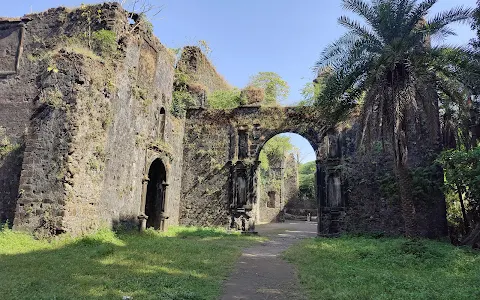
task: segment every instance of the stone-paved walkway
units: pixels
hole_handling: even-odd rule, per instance
[[[252,300],[278,300],[287,299],[292,300],[307,299],[300,287],[294,267],[290,264],[279,257],[280,253],[301,239],[316,236],[316,223],[312,222],[285,222],[260,225],[256,228],[260,235],[268,237],[269,241],[252,247],[245,250],[236,266],[235,270],[228,280],[224,284],[221,300],[233,300],[237,299]]]

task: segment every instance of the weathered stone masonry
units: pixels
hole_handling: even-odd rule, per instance
[[[2,176],[1,203],[2,221],[13,220],[15,229],[32,231],[41,230],[77,233],[87,232],[106,225],[135,224],[141,210],[142,180],[151,162],[157,158],[161,159],[167,170],[168,198],[165,209],[166,223],[178,223],[178,209],[182,163],[183,120],[174,118],[169,113],[172,94],[175,58],[156,38],[140,29],[132,33],[125,11],[116,4],[106,4],[99,6],[86,8],[95,12],[101,10],[100,22],[88,24],[93,32],[103,29],[115,32],[119,49],[113,57],[91,54],[81,45],[71,45],[72,40],[85,32],[84,10],[80,9],[71,11],[64,8],[54,9],[17,20],[3,20],[2,25],[24,28],[23,49],[17,72],[2,75],[0,89],[2,106],[0,123],[12,141],[24,142],[23,163],[2,161]],[[19,41],[2,39],[2,43],[15,44]],[[11,174],[19,174],[21,169],[21,176],[11,178]],[[19,162],[23,153],[18,153]]]
[[[320,214],[324,216],[319,226],[319,231],[328,234],[332,229],[335,233],[340,230],[337,226],[338,220],[343,216],[337,215],[331,218],[330,211],[344,211],[339,172],[335,170],[340,161],[339,143],[331,141],[338,139],[337,135],[329,133],[329,128],[311,107],[268,107],[247,106],[229,110],[217,110],[207,109],[190,110],[187,116],[184,155],[183,190],[180,217],[181,223],[187,225],[221,225],[237,223],[243,218],[258,222],[255,218],[259,203],[257,192],[259,156],[262,146],[272,137],[280,133],[287,132],[297,133],[307,138],[318,154],[317,183],[318,197],[322,204]]]
[[[262,223],[266,223],[282,221],[284,218],[283,214],[286,203],[297,203],[299,189],[298,174],[298,166],[297,159],[293,153],[289,153],[280,158],[269,158],[269,170],[263,177],[263,183],[260,176],[258,177],[257,206],[256,220]]]
[[[196,47],[188,47],[177,65],[173,54],[154,37],[147,27],[137,24],[131,25],[126,13],[118,4],[109,3],[72,10],[59,8],[17,19],[0,19],[0,118],[2,155],[0,159],[0,222],[13,221],[14,229],[49,235],[65,232],[80,234],[105,226],[136,227],[141,224],[162,230],[174,224],[209,226],[229,226],[247,230],[259,221],[258,171],[260,150],[271,137],[284,132],[298,133],[309,141],[317,154],[318,233],[322,235],[336,234],[343,231],[382,231],[400,235],[403,224],[398,202],[379,201],[365,190],[376,191],[374,179],[345,175],[353,173],[345,169],[346,163],[355,151],[346,140],[355,134],[355,130],[347,131],[332,127],[312,107],[269,107],[247,106],[226,110],[207,109],[205,100],[210,92],[231,88]],[[187,110],[186,118],[174,116],[173,88],[176,68],[193,79],[188,89],[199,100]],[[442,203],[433,202],[428,205],[419,205],[418,217],[422,235],[433,236],[442,233]],[[88,42],[84,39],[86,30],[94,33]],[[88,13],[96,16],[89,21]]]

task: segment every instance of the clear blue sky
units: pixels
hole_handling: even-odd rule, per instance
[[[290,97],[283,105],[292,104],[301,100],[299,91],[305,83],[310,82],[315,76],[311,69],[323,48],[341,35],[344,31],[337,23],[337,18],[343,14],[340,0],[197,0],[151,0],[151,2],[163,7],[161,13],[152,21],[155,33],[166,47],[176,48],[186,45],[196,44],[200,40],[206,40],[212,51],[210,57],[219,72],[233,85],[241,88],[247,84],[250,76],[263,71],[276,72],[289,83],[291,90]],[[23,0],[11,1],[3,0],[1,16],[20,16],[30,12],[39,12],[52,7],[63,6],[71,7],[78,6],[82,3],[93,3],[101,1],[55,0]],[[432,12],[442,11],[457,6],[475,7],[475,0],[439,0]],[[451,44],[464,44],[475,35],[468,26],[455,26],[458,35],[445,42]],[[292,141],[301,151],[301,157],[305,157],[304,161],[315,160],[313,151],[305,140],[296,135],[292,137]]]

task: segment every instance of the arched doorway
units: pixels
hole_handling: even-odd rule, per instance
[[[317,170],[316,153],[310,142],[301,135],[294,133],[288,132],[277,134],[267,139],[259,148],[257,154],[258,166],[254,185],[257,190],[256,195],[255,216],[258,223],[281,222],[286,220],[305,221],[316,220],[318,206],[317,187]]]
[[[145,214],[148,218],[146,224],[146,228],[153,228],[157,230],[164,230],[165,212],[165,207],[166,189],[168,185],[166,182],[166,171],[165,167],[163,163],[160,159],[157,159],[151,164],[148,175],[149,179],[147,189],[145,205]]]

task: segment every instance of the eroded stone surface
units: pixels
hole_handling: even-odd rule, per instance
[[[356,149],[353,142],[358,131],[355,126],[345,131],[328,123],[328,116],[323,116],[313,107],[259,107],[253,103],[233,109],[219,110],[205,108],[206,98],[212,91],[231,88],[197,47],[188,47],[175,68],[175,56],[144,26],[130,25],[127,14],[117,3],[106,3],[74,9],[58,8],[18,19],[0,19],[0,71],[8,72],[0,75],[0,119],[2,146],[10,152],[0,157],[0,222],[13,221],[15,229],[50,234],[64,233],[82,234],[104,226],[137,227],[145,212],[145,191],[152,162],[160,158],[166,170],[164,215],[167,227],[176,224],[204,226],[231,226],[247,230],[260,220],[255,213],[261,202],[258,192],[258,156],[264,143],[277,134],[285,132],[298,133],[309,141],[317,154],[317,171],[316,175],[319,223],[318,232],[325,235],[337,234],[345,230],[378,231],[395,234],[401,233],[403,221],[399,214],[400,203],[378,198],[378,180],[373,177],[351,176],[351,166],[361,170],[364,165],[349,161]],[[417,213],[421,236],[441,235],[444,227],[444,204],[441,194],[428,203],[419,203]],[[424,140],[420,124],[410,123],[414,137],[410,149],[412,166],[419,166],[435,143],[435,129]],[[173,101],[176,75],[178,71],[187,73],[192,80],[187,87],[196,102],[185,108],[187,116],[182,116],[177,103]],[[78,43],[87,31],[99,34],[114,33],[113,45],[103,45],[91,40]],[[424,123],[438,114],[433,105],[430,114],[416,116]],[[365,170],[375,169],[371,173],[383,173],[371,164]],[[87,17],[90,12],[97,16],[94,22]],[[105,47],[114,53],[103,53]]]

